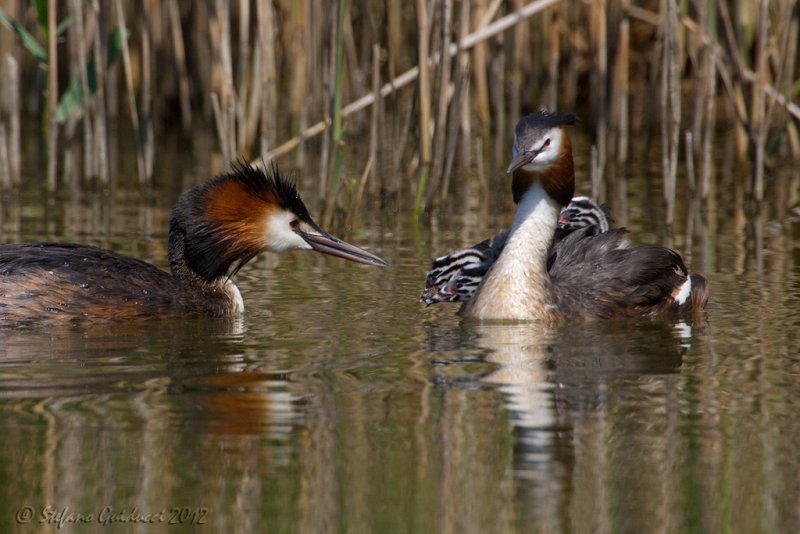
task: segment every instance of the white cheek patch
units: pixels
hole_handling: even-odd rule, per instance
[[[548,146],[543,149],[543,151],[538,154],[534,160],[524,167],[527,171],[536,171],[549,166],[557,161],[560,155],[561,150],[562,136],[561,131],[558,127],[548,132],[548,136],[538,140],[539,146],[529,147],[529,149],[538,150],[545,139],[549,138],[550,142]]]
[[[302,239],[297,233],[292,230],[291,223],[295,218],[293,214],[287,211],[281,211],[273,214],[268,218],[265,239],[265,249],[275,252],[281,252],[293,250],[308,250],[312,247]]]

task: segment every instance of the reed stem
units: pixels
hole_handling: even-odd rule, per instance
[[[95,158],[91,155],[94,147],[92,114],[90,105],[90,92],[87,68],[87,40],[84,25],[84,3],[79,0],[71,0],[70,4],[74,17],[77,46],[77,61],[81,84],[81,98],[83,109],[82,124],[84,139],[83,152],[84,175],[88,177],[96,175]]]
[[[430,128],[431,114],[430,110],[431,102],[431,88],[429,76],[429,43],[430,27],[425,0],[417,0],[418,53],[419,83],[419,102],[420,120],[419,129],[420,135],[418,175],[416,196],[413,213],[414,220],[418,219],[422,209],[430,171],[431,147],[431,135]]]
[[[152,111],[152,79],[151,40],[149,18],[149,0],[143,0],[141,14],[142,18],[141,51],[142,49],[141,66],[142,77],[141,84],[141,103],[143,128],[142,133],[142,145],[145,174],[145,182],[150,183],[153,175],[154,153],[154,133]]]
[[[6,129],[6,125],[0,121],[0,186],[5,191],[9,190],[12,186],[7,138]]]
[[[704,200],[708,197],[710,190],[710,184],[712,172],[712,154],[715,110],[716,92],[716,80],[717,76],[716,63],[716,55],[711,54],[708,64],[708,79],[709,85],[706,96],[705,109],[705,130],[703,136],[703,155],[701,177],[701,196]]]
[[[20,115],[21,105],[20,99],[19,82],[19,65],[12,55],[8,54],[6,57],[6,75],[7,79],[6,88],[6,107],[8,115],[8,140],[7,144],[9,168],[9,176],[10,184],[14,186],[19,185],[20,181],[21,165]]]
[[[55,0],[48,0],[48,120],[49,131],[48,142],[47,188],[51,191],[55,191],[58,163],[57,147],[58,143],[58,125],[56,115],[59,94],[58,85],[58,65],[56,28],[57,24],[57,6]]]
[[[614,64],[614,89],[612,93],[614,99],[616,131],[617,140],[616,153],[616,159],[618,163],[627,163],[628,155],[630,78],[629,74],[630,64],[630,23],[626,15],[619,23],[619,39],[616,58]],[[628,5],[630,0],[623,0],[623,10]]]
[[[343,87],[344,83],[345,21],[348,11],[348,0],[339,0],[338,9],[338,18],[336,44],[334,83],[333,114],[332,140],[334,152],[330,176],[329,188],[327,192],[324,218],[326,225],[330,225],[338,196],[343,154],[342,147],[344,132],[342,116]]]
[[[173,46],[173,52],[178,73],[179,95],[181,114],[181,122],[184,135],[189,135],[192,123],[192,116],[190,92],[190,85],[187,67],[185,47],[178,0],[168,0],[167,5],[168,14]]]
[[[122,34],[122,54],[124,67],[125,79],[127,89],[129,110],[134,130],[137,166],[140,183],[144,184],[148,181],[148,177],[146,167],[142,133],[139,118],[134,85],[133,80],[132,65],[128,43],[128,32],[126,24],[121,0],[115,0],[118,25]]]
[[[695,152],[693,147],[694,143],[693,135],[691,131],[687,130],[685,133],[685,143],[686,165],[687,182],[691,193],[694,196],[697,186],[696,181],[694,161],[694,157],[692,156]]]
[[[372,171],[374,160],[372,156],[370,156],[367,161],[366,165],[358,183],[357,188],[349,208],[345,223],[345,228],[348,229],[353,227],[356,215],[361,204],[366,187],[367,180]]]
[[[663,157],[662,161],[664,181],[664,195],[667,205],[666,223],[670,226],[674,219],[674,209],[676,189],[680,128],[680,85],[679,76],[678,21],[676,0],[665,0],[665,9],[662,33],[663,38],[661,106],[662,110],[662,139]]]
[[[441,47],[440,57],[444,58],[439,64],[437,117],[435,125],[433,141],[433,154],[431,164],[431,180],[430,185],[425,193],[425,198],[422,209],[426,209],[430,204],[434,193],[441,183],[444,168],[447,138],[448,113],[450,108],[450,100],[449,95],[451,88],[451,61],[447,53],[450,43],[450,35],[453,4],[452,0],[442,0],[441,7],[440,41]]]
[[[239,54],[236,76],[236,93],[237,97],[235,106],[237,121],[237,128],[236,132],[238,141],[237,148],[237,154],[245,151],[248,145],[247,128],[247,95],[248,91],[247,76],[248,67],[250,67],[250,41],[249,37],[250,27],[250,0],[239,0],[238,50]]]
[[[379,132],[381,131],[379,119],[380,117],[380,105],[373,105],[370,126],[370,162],[378,162],[370,167],[370,175],[374,180],[380,168],[380,160],[378,155],[379,149]],[[380,96],[380,45],[374,44],[372,50],[372,82],[373,98],[375,102],[379,102]],[[381,172],[381,181],[383,176]]]
[[[595,0],[591,5],[591,12],[590,17],[591,23],[594,67],[591,71],[590,81],[592,96],[592,107],[595,120],[595,137],[597,144],[597,164],[601,174],[604,172],[607,152],[608,124],[607,96],[608,68],[607,21],[606,17],[607,9],[606,0]]]
[[[266,156],[268,150],[274,141],[276,126],[274,118],[277,114],[277,81],[275,51],[274,47],[275,33],[274,9],[270,0],[259,0],[256,6],[257,10],[257,18],[259,22],[258,37],[258,43],[260,51],[260,84],[261,97],[259,119],[259,129],[260,133],[259,150],[262,157]],[[298,91],[304,91],[306,87],[300,86]]]
[[[98,80],[94,101],[95,105],[94,124],[94,141],[93,152],[95,159],[94,166],[101,183],[105,184],[109,183],[109,165],[108,160],[107,129],[108,121],[106,103],[106,77],[107,71],[100,37],[103,33],[100,23],[99,6],[95,3],[92,8],[92,16],[97,34],[93,46],[93,54],[95,67]]]

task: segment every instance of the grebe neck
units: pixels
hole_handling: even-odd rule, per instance
[[[174,278],[187,288],[190,292],[197,295],[203,302],[204,307],[208,308],[207,313],[211,316],[233,314],[241,314],[244,310],[244,304],[241,293],[230,275],[207,277],[202,275],[190,265],[186,251],[186,231],[173,219],[170,228],[168,244],[168,257],[170,270]]]
[[[505,248],[486,276],[475,297],[466,304],[463,311],[467,316],[483,319],[501,319],[540,320],[546,322],[554,322],[553,308],[549,304],[547,289],[549,281],[547,261],[550,244],[556,229],[561,205],[550,196],[539,181],[534,181],[520,199],[518,209]]]
[[[510,232],[509,241],[520,231],[525,237],[537,242],[544,240],[544,257],[546,258],[548,248],[556,229],[561,207],[545,190],[541,183],[535,181],[522,197],[519,202],[516,214]],[[514,240],[525,239],[521,237]]]

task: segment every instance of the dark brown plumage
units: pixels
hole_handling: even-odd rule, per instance
[[[603,233],[593,232],[591,227],[573,232],[556,245],[551,262],[551,290],[560,313],[569,320],[579,320],[587,318],[604,319],[615,317],[656,316],[671,312],[678,313],[698,311],[704,306],[708,296],[706,281],[695,274],[693,298],[680,303],[675,300],[676,290],[685,282],[688,272],[679,254],[672,250],[656,246],[627,247],[626,229],[613,229]],[[704,281],[701,288],[696,280]]]
[[[191,291],[178,279],[148,263],[99,248],[76,244],[37,243],[33,244],[9,244],[0,246],[0,323],[19,325],[54,322],[72,322],[90,318],[101,318],[119,321],[138,320],[158,316],[178,314],[205,314],[215,316],[223,315],[228,306],[226,297],[210,290],[198,292]]]

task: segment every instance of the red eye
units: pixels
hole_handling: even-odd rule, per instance
[[[299,225],[299,221],[295,219],[290,222],[290,228],[294,231],[296,231],[298,229]]]
[[[550,138],[547,138],[545,141],[543,146],[545,146],[545,147],[550,145]]]

